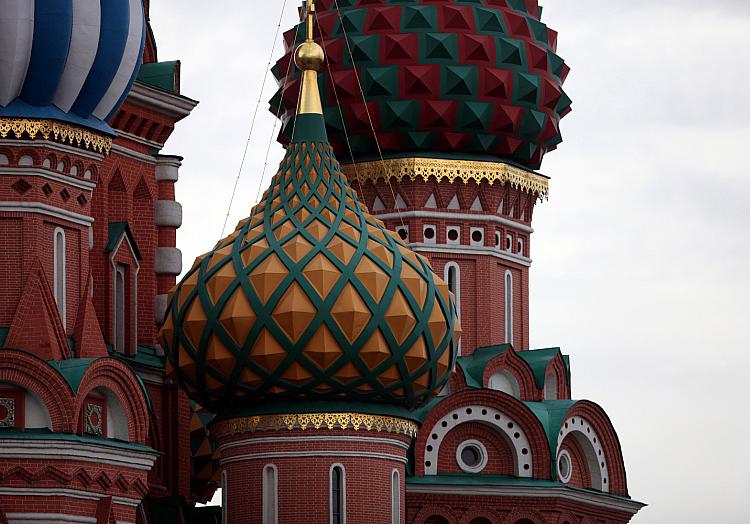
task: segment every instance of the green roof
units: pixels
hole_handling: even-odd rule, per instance
[[[111,222],[108,227],[108,240],[104,250],[105,253],[110,253],[116,249],[124,234],[126,234],[137,259],[141,261],[142,257],[141,254],[131,230],[127,222]]]
[[[553,479],[557,477],[556,461],[557,449],[557,441],[558,433],[569,411],[579,401],[575,400],[556,400],[554,401],[532,402],[523,402],[535,415],[542,425],[546,434],[550,451],[553,459],[550,465]]]
[[[518,356],[528,364],[534,376],[537,387],[541,389],[544,387],[547,367],[551,361],[555,358],[557,354],[561,354],[560,348],[548,348],[543,349],[523,351],[517,352]]]
[[[178,61],[167,61],[165,62],[155,62],[142,64],[136,80],[153,87],[175,94],[178,94],[177,90],[176,73]]]
[[[481,347],[476,349],[471,355],[458,357],[458,363],[464,372],[465,378],[468,386],[476,388],[483,388],[484,384],[483,377],[485,369],[491,360],[496,357],[503,354],[508,350],[513,348],[510,344],[504,344],[500,345]]]
[[[60,361],[46,361],[50,366],[58,371],[66,381],[73,392],[77,393],[79,387],[83,377],[90,367],[98,359],[89,358],[87,359],[71,359]]]

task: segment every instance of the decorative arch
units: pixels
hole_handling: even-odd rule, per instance
[[[578,524],[579,520],[576,516],[569,512],[566,511],[561,513],[557,520],[556,524]]]
[[[548,364],[545,375],[545,383],[544,400],[552,400],[547,398],[547,377],[554,376],[555,378],[555,393],[557,397],[557,400],[568,400],[571,396],[570,384],[568,378],[567,367],[561,354],[559,351],[552,360]]]
[[[3,349],[0,353],[0,382],[6,382],[15,384],[36,395],[43,403],[49,413],[52,424],[52,431],[60,433],[72,433],[72,426],[74,400],[72,391],[64,378],[45,361],[33,355],[22,351],[11,349]]]
[[[609,471],[602,441],[592,424],[582,415],[568,416],[564,421],[558,435],[557,447],[558,458],[566,442],[570,439],[575,440],[582,452],[586,463],[588,476],[592,488],[604,492],[609,492]]]
[[[526,509],[516,509],[506,516],[502,523],[507,524],[544,524],[545,521],[541,514],[535,511]]]
[[[103,358],[93,363],[89,368],[82,379],[78,391],[73,419],[73,428],[79,428],[86,398],[90,393],[97,389],[109,390],[121,404],[128,423],[128,437],[131,442],[146,444],[149,428],[149,414],[148,401],[140,383],[127,365],[114,358]]]
[[[498,514],[489,509],[480,509],[472,508],[463,514],[458,524],[475,524],[475,521],[485,519],[491,523],[496,523],[502,520]]]
[[[425,524],[435,517],[442,518],[450,524],[458,524],[458,520],[448,508],[441,506],[433,505],[429,505],[421,508],[415,517],[413,521],[416,524]]]
[[[28,148],[25,148],[18,153],[16,159],[16,165],[30,167],[35,166],[39,166],[43,163],[39,152],[36,150]],[[24,163],[25,158],[30,158],[32,163],[30,166],[28,163]]]
[[[596,433],[597,441],[601,446],[602,455],[607,469],[607,492],[622,496],[628,495],[626,474],[620,441],[611,421],[605,411],[595,403],[588,401],[580,401],[573,406],[568,413],[565,420],[583,418]],[[558,433],[558,451],[562,440],[559,439],[561,433]],[[563,423],[559,432],[563,432],[565,423]],[[598,461],[601,468],[602,461]]]
[[[485,368],[483,375],[483,387],[490,389],[490,379],[497,373],[505,371],[511,373],[518,383],[519,389],[520,399],[526,401],[533,401],[537,400],[538,395],[534,377],[532,372],[527,363],[517,355],[516,351],[512,348],[509,348],[499,355],[491,359]]]
[[[447,397],[432,410],[425,420],[418,434],[415,446],[415,459],[416,475],[421,476],[435,474],[437,470],[436,458],[440,449],[440,444],[447,433],[464,422],[480,422],[496,429],[515,452],[515,471],[518,476],[545,479],[550,478],[550,452],[545,432],[539,421],[525,405],[512,397],[488,390],[477,390],[467,389]]]

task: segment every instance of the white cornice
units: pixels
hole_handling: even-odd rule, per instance
[[[58,142],[41,140],[22,140],[0,139],[0,146],[11,147],[16,148],[20,147],[29,148],[45,148],[64,153],[77,155],[91,160],[102,161],[104,156],[93,151],[75,147]]]
[[[70,185],[77,188],[89,191],[93,191],[96,187],[95,183],[77,178],[57,172],[42,168],[34,167],[12,167],[0,166],[0,175],[15,175],[25,177],[39,177]]]
[[[0,202],[0,212],[30,213],[35,214],[41,214],[68,221],[80,225],[89,226],[95,221],[92,217],[76,213],[57,207],[41,203],[33,202]]]
[[[338,451],[328,450],[324,451],[275,452],[247,454],[229,457],[221,460],[220,462],[222,466],[230,463],[254,460],[259,460],[291,458],[333,457],[338,458],[344,457],[389,460],[398,462],[407,463],[407,458],[403,456],[394,455],[386,453]]]
[[[230,449],[247,445],[266,444],[291,443],[320,442],[352,442],[372,444],[391,445],[408,450],[409,444],[395,438],[393,439],[378,437],[350,436],[333,436],[327,435],[325,436],[285,437],[263,437],[244,439],[239,441],[235,441],[221,446],[222,452]]]
[[[179,95],[166,92],[149,86],[141,82],[135,82],[131,91],[128,96],[128,100],[134,103],[158,110],[168,116],[174,117],[179,120],[188,116],[194,108],[198,105],[198,101]]]
[[[513,253],[484,246],[468,246],[460,245],[456,246],[440,244],[410,243],[409,248],[417,252],[437,253],[446,254],[462,254],[474,256],[491,256],[509,262],[526,267],[530,267],[533,260]]]
[[[148,452],[114,448],[103,445],[80,443],[52,439],[46,440],[23,441],[15,439],[0,439],[0,460],[20,459],[56,461],[77,461],[111,465],[131,469],[150,471],[158,455],[156,451]]]
[[[116,143],[113,143],[111,150],[113,154],[114,153],[151,164],[155,164],[157,163],[156,159],[152,156],[148,155],[135,151],[134,151]]]

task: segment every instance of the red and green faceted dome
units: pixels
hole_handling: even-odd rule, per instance
[[[343,162],[352,161],[346,139],[347,133],[356,162],[378,156],[370,121],[371,117],[384,156],[425,155],[497,158],[538,170],[545,153],[555,149],[562,140],[559,121],[571,110],[571,101],[561,87],[570,69],[556,53],[557,34],[541,21],[542,9],[536,0],[436,0],[432,1],[384,0],[337,0],[321,0],[315,3],[319,14],[314,38],[325,48],[328,64],[321,69],[319,80],[329,138]],[[281,115],[283,126],[279,141],[287,145],[292,128],[299,89],[300,71],[289,67],[295,43],[306,38],[304,25],[285,33],[287,52],[272,69],[281,88],[271,101],[271,112]]]
[[[248,219],[241,221],[234,232],[197,260],[173,292],[162,334],[171,370],[193,400],[215,413],[273,402],[304,401],[347,401],[415,408],[432,398],[446,383],[455,362],[458,327],[455,308],[446,283],[435,275],[427,259],[413,252],[379,220],[369,214],[346,179],[325,136],[322,115],[298,116],[297,133],[316,138],[292,142],[269,189]]]

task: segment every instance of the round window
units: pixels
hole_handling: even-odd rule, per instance
[[[472,232],[472,241],[476,243],[482,242],[483,238],[482,232],[478,230],[476,230]]]
[[[406,240],[408,236],[408,232],[407,232],[406,228],[400,228],[398,230],[398,234],[399,236],[402,240]]]
[[[485,447],[481,442],[474,440],[469,440],[460,444],[457,449],[456,457],[459,467],[464,471],[470,473],[479,473],[486,467],[488,460],[487,451]]]
[[[562,450],[558,456],[558,476],[560,481],[567,484],[571,481],[573,467],[572,466],[572,461],[568,451]]]
[[[459,233],[457,229],[450,229],[447,234],[448,239],[453,242],[457,241],[459,238]]]
[[[434,228],[430,227],[428,227],[424,229],[424,235],[425,239],[430,240],[434,239],[435,237],[435,232]]]

